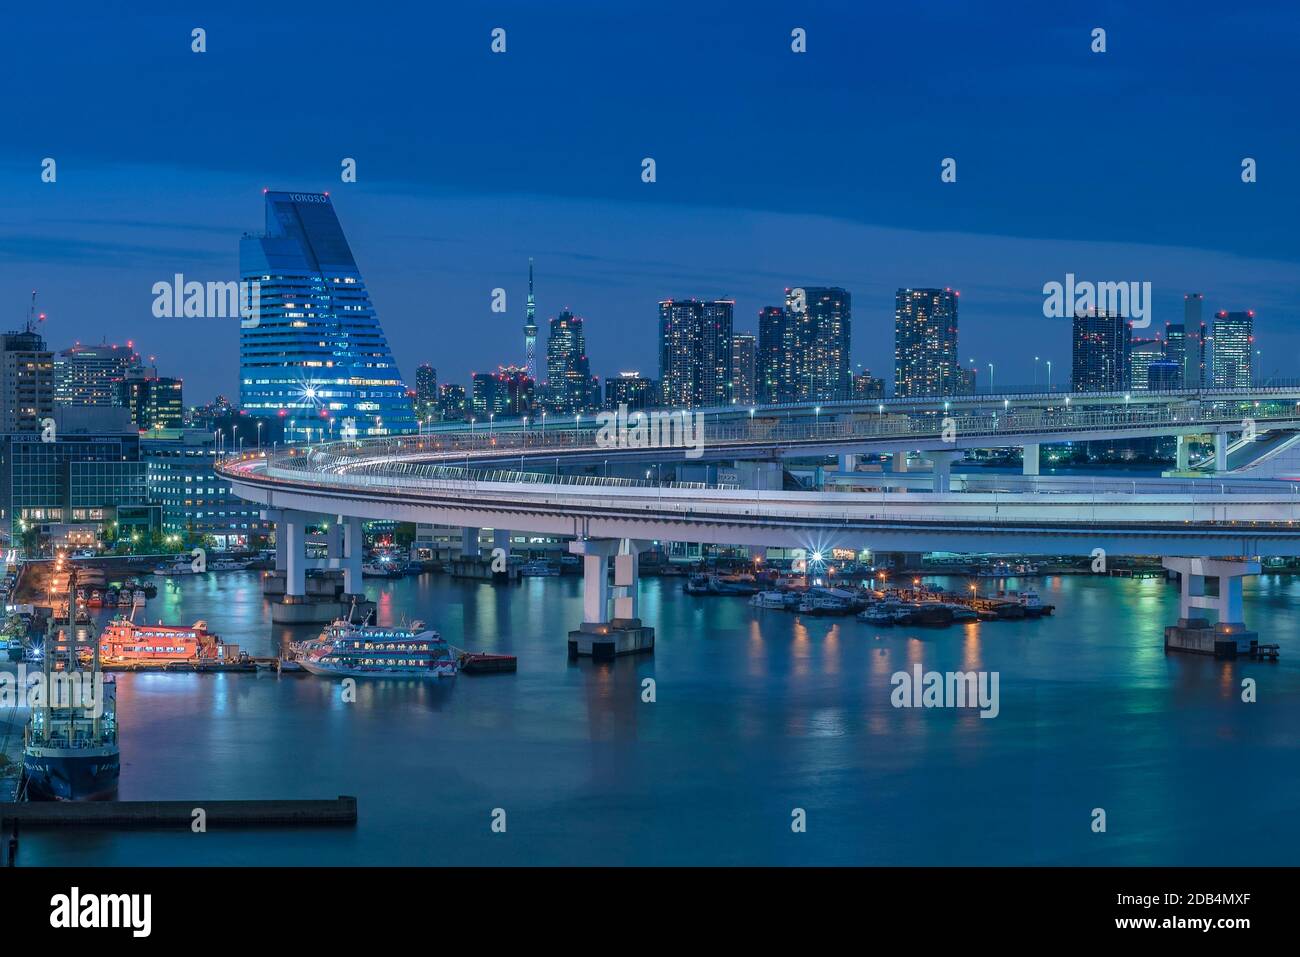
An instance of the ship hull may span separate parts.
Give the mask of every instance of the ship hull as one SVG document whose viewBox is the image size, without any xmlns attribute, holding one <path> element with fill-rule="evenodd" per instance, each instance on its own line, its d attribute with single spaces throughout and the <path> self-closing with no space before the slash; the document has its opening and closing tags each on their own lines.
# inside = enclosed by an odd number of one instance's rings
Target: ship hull
<svg viewBox="0 0 1300 957">
<path fill-rule="evenodd" d="M 60 749 L 54 748 L 27 748 L 22 756 L 28 798 L 32 800 L 66 800 L 77 801 L 101 799 L 111 796 L 117 789 L 120 773 L 120 757 L 116 747 L 100 748 Z"/>
<path fill-rule="evenodd" d="M 457 673 L 453 670 L 448 673 L 440 673 L 431 669 L 419 672 L 409 671 L 380 671 L 325 667 L 306 658 L 299 658 L 296 662 L 313 675 L 332 677 L 373 678 L 388 679 L 396 678 L 401 679 L 429 680 L 443 678 L 454 678 Z"/>
</svg>

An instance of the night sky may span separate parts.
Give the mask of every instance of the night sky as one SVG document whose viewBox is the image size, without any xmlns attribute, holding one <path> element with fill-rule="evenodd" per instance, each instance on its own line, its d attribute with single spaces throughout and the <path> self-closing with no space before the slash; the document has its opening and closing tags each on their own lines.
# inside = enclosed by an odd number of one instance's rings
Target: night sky
<svg viewBox="0 0 1300 957">
<path fill-rule="evenodd" d="M 961 289 L 960 357 L 996 363 L 998 384 L 1030 383 L 1036 355 L 1053 360 L 1055 382 L 1069 378 L 1069 321 L 1042 317 L 1042 284 L 1073 272 L 1081 279 L 1154 283 L 1154 330 L 1181 319 L 1183 292 L 1205 292 L 1207 312 L 1254 308 L 1264 373 L 1299 377 L 1296 108 L 1300 20 L 1293 3 L 818 3 L 530 2 L 480 4 L 170 3 L 7 4 L 0 17 L 0 321 L 18 328 L 36 287 L 51 346 L 130 339 L 167 374 L 183 376 L 189 403 L 238 392 L 238 325 L 232 320 L 154 319 L 150 286 L 179 272 L 197 281 L 237 279 L 239 234 L 262 229 L 262 188 L 330 191 L 408 385 L 419 361 L 434 363 L 444 383 L 508 361 L 520 362 L 528 256 L 536 257 L 540 325 L 565 306 L 585 317 L 593 371 L 602 377 L 626 368 L 656 375 L 656 300 L 669 296 L 736 297 L 738 329 L 755 330 L 758 307 L 780 302 L 786 285 L 843 285 L 853 294 L 853 361 L 891 376 L 893 293 L 900 284 Z M 510 293 L 505 316 L 489 311 L 495 286 Z M 191 53 L 191 28 L 206 28 L 208 53 Z M 357 159 L 358 183 L 340 182 L 342 158 Z M 807 29 L 807 54 L 790 52 L 792 28 Z M 1107 29 L 1107 53 L 1090 52 L 1092 27 Z M 490 53 L 492 28 L 507 29 L 507 53 Z M 1241 182 L 1242 158 L 1258 160 L 1258 183 Z M 957 159 L 957 183 L 939 181 L 944 157 Z M 658 182 L 641 182 L 641 158 L 656 159 Z M 57 160 L 57 183 L 41 183 L 42 158 Z"/>
</svg>

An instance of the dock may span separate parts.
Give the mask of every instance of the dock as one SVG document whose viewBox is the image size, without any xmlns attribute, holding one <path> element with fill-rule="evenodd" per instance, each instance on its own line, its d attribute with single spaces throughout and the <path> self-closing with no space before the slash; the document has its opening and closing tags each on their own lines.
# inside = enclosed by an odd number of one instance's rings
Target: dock
<svg viewBox="0 0 1300 957">
<path fill-rule="evenodd" d="M 191 829 L 197 809 L 204 811 L 207 826 L 243 827 L 264 826 L 355 826 L 358 817 L 357 800 L 354 796 L 339 796 L 334 799 L 310 800 L 114 801 L 77 802 L 0 802 L 0 833 L 6 833 L 12 827 L 122 827 Z"/>
<path fill-rule="evenodd" d="M 246 661 L 201 660 L 197 661 L 146 661 L 124 662 L 102 662 L 100 667 L 103 672 L 128 673 L 182 673 L 189 674 L 220 673 L 251 673 L 257 671 L 257 662 L 251 659 Z"/>
</svg>

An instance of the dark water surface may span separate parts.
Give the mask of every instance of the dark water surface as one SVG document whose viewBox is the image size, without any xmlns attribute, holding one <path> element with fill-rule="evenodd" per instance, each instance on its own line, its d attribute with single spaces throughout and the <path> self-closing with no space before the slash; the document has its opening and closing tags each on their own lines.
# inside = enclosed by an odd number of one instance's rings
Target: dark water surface
<svg viewBox="0 0 1300 957">
<path fill-rule="evenodd" d="M 449 682 L 362 681 L 356 703 L 343 703 L 337 684 L 321 678 L 260 675 L 120 675 L 118 693 L 122 756 L 121 799 L 211 799 L 358 796 L 361 820 L 355 829 L 173 833 L 28 832 L 22 840 L 19 864 L 1298 864 L 1300 856 L 1300 578 L 1264 576 L 1246 587 L 1246 624 L 1282 646 L 1281 663 L 1224 662 L 1163 652 L 1162 626 L 1177 619 L 1177 592 L 1163 581 L 1054 576 L 1035 583 L 1055 618 L 932 629 L 878 629 L 850 619 L 816 619 L 750 607 L 744 598 L 689 598 L 676 577 L 642 582 L 643 617 L 658 630 L 655 654 L 606 664 L 567 660 L 566 633 L 582 619 L 579 579 L 535 579 L 506 588 L 427 575 L 395 582 L 366 582 L 383 624 L 425 618 L 456 646 L 518 654 L 517 675 L 463 676 Z M 272 625 L 253 572 L 187 578 L 149 603 L 146 617 L 179 624 L 203 617 L 224 638 L 257 655 L 273 654 L 292 632 Z M 927 671 L 992 670 L 1000 674 L 1000 715 L 988 720 L 972 710 L 893 708 L 889 676 L 918 662 Z M 1258 703 L 1241 702 L 1241 678 L 1257 679 Z M 1107 833 L 1091 832 L 1092 809 L 1106 809 Z M 794 808 L 807 811 L 807 833 L 791 833 Z M 490 829 L 494 808 L 506 810 L 505 834 Z M 656 702 L 641 701 L 645 677 L 656 680 Z"/>
</svg>

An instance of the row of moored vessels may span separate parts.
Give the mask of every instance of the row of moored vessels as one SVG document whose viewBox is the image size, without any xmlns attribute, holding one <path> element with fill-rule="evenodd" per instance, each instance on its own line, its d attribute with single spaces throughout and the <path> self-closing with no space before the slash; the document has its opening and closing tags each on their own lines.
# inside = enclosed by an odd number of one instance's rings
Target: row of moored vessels
<svg viewBox="0 0 1300 957">
<path fill-rule="evenodd" d="M 981 620 L 1003 620 L 1050 615 L 1055 607 L 1043 603 L 1035 591 L 1001 592 L 994 598 L 975 597 L 968 599 L 925 588 L 908 590 L 890 589 L 879 591 L 815 586 L 802 590 L 770 589 L 756 592 L 749 603 L 756 607 L 796 611 L 801 614 L 841 616 L 855 614 L 860 621 L 879 626 L 900 624 L 937 626 Z"/>
</svg>

